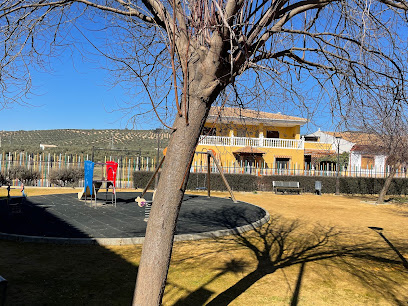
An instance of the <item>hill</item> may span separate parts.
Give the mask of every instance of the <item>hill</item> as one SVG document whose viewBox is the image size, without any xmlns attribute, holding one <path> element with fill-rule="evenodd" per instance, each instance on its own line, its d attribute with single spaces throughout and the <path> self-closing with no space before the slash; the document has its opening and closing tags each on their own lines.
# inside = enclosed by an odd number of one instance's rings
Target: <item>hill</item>
<svg viewBox="0 0 408 306">
<path fill-rule="evenodd" d="M 130 130 L 110 129 L 102 130 L 62 129 L 55 130 L 11 131 L 0 131 L 0 152 L 18 152 L 39 153 L 44 151 L 40 149 L 40 144 L 53 145 L 58 147 L 45 149 L 46 152 L 53 153 L 84 154 L 92 154 L 92 147 L 110 149 L 117 149 L 133 151 L 142 151 L 142 155 L 154 157 L 156 153 L 157 143 L 157 133 L 153 130 Z M 160 133 L 161 141 L 161 145 L 162 150 L 167 145 L 170 134 L 168 130 L 164 130 Z M 111 154 L 112 151 L 105 150 L 105 154 Z M 128 152 L 128 154 L 132 154 L 132 152 Z"/>
</svg>

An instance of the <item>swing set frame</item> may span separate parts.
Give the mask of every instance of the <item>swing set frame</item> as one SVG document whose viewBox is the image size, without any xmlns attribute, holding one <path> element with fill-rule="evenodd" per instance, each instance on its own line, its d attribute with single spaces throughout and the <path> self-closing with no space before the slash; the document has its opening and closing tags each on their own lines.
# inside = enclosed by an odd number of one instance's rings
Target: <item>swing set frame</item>
<svg viewBox="0 0 408 306">
<path fill-rule="evenodd" d="M 230 195 L 231 199 L 234 203 L 238 203 L 229 184 L 219 163 L 217 159 L 212 151 L 208 150 L 209 151 L 198 151 L 194 153 L 197 154 L 202 154 L 207 156 L 207 185 L 207 196 L 211 198 L 211 166 L 210 168 L 211 158 L 212 158 L 214 163 L 218 170 L 227 189 Z M 140 194 L 140 198 L 144 198 L 143 197 L 152 183 L 159 171 L 159 170 L 163 163 L 165 159 L 165 155 L 164 155 L 161 160 L 159 164 L 157 166 L 153 174 L 149 180 L 141 195 Z"/>
</svg>

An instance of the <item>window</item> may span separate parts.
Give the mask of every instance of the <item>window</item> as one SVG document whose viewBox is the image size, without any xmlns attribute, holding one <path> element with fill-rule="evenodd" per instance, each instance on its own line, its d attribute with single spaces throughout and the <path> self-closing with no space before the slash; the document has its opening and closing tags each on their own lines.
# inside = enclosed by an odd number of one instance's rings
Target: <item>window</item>
<svg viewBox="0 0 408 306">
<path fill-rule="evenodd" d="M 315 136 L 304 136 L 305 141 L 312 142 L 317 142 L 319 141 L 319 137 Z"/>
<path fill-rule="evenodd" d="M 275 168 L 278 169 L 289 169 L 289 164 L 290 158 L 276 158 L 275 161 Z"/>
<path fill-rule="evenodd" d="M 203 126 L 202 133 L 200 134 L 204 135 L 209 136 L 216 136 L 216 128 L 204 127 Z"/>
<path fill-rule="evenodd" d="M 304 160 L 305 168 L 306 170 L 310 170 L 312 167 L 312 162 L 311 155 L 304 155 Z"/>
<path fill-rule="evenodd" d="M 267 131 L 267 133 L 266 137 L 269 138 L 279 138 L 279 132 L 277 131 Z"/>
</svg>

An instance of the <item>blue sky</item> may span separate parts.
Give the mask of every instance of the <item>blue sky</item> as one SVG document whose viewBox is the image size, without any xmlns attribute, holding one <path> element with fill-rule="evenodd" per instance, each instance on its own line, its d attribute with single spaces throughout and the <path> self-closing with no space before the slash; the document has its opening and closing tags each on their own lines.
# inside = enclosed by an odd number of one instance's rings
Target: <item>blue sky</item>
<svg viewBox="0 0 408 306">
<path fill-rule="evenodd" d="M 52 67 L 54 71 L 50 73 L 33 72 L 34 93 L 26 99 L 27 105 L 12 105 L 7 109 L 0 110 L 0 130 L 20 130 L 63 129 L 73 128 L 88 129 L 126 128 L 126 120 L 121 119 L 122 113 L 110 111 L 118 108 L 117 104 L 129 99 L 120 87 L 112 88 L 105 85 L 110 77 L 108 72 L 103 69 L 97 68 L 97 64 L 84 63 L 80 61 L 75 63 L 75 67 L 69 58 L 62 62 L 56 61 Z"/>
<path fill-rule="evenodd" d="M 123 112 L 118 111 L 126 102 L 143 107 L 143 111 L 150 109 L 148 101 L 143 95 L 135 96 L 128 96 L 124 89 L 119 86 L 113 88 L 109 85 L 112 77 L 108 71 L 101 68 L 104 64 L 105 59 L 100 56 L 92 56 L 97 52 L 79 33 L 75 28 L 69 28 L 69 36 L 78 43 L 74 47 L 63 52 L 60 58 L 51 59 L 51 69 L 54 71 L 49 73 L 32 71 L 33 92 L 26 101 L 27 105 L 12 105 L 7 109 L 0 110 L 0 130 L 14 131 L 19 130 L 68 129 L 121 129 L 125 128 L 146 129 L 153 129 L 164 126 L 152 115 L 140 116 L 135 126 L 128 122 L 130 115 L 124 116 Z M 310 124 L 302 128 L 302 133 L 308 133 L 316 131 L 318 126 L 325 130 L 330 123 L 330 115 L 324 111 L 317 116 L 317 125 Z M 106 39 L 104 31 L 88 31 L 87 35 L 96 41 Z M 283 111 L 286 115 L 303 116 L 299 108 L 293 107 Z M 76 48 L 91 54 L 90 58 L 94 62 L 84 61 Z M 93 24 L 85 22 L 83 26 L 93 28 Z M 277 95 L 276 100 L 285 99 Z M 272 108 L 265 111 L 274 111 Z"/>
<path fill-rule="evenodd" d="M 26 101 L 28 105 L 12 105 L 7 109 L 0 110 L 0 130 L 14 131 L 20 130 L 69 129 L 114 129 L 133 128 L 133 125 L 128 123 L 129 116 L 123 117 L 123 112 L 117 111 L 125 102 L 139 103 L 143 96 L 131 97 L 121 88 L 107 85 L 112 77 L 108 71 L 101 69 L 101 65 L 97 63 L 91 63 L 76 59 L 74 64 L 69 56 L 61 60 L 55 60 L 52 64 L 53 72 L 47 73 L 33 71 L 33 92 Z M 158 120 L 152 120 L 152 115 L 139 118 L 135 129 L 153 129 L 161 126 Z M 316 124 L 324 130 L 331 123 L 327 113 L 325 117 L 320 114 Z M 310 124 L 302 127 L 302 133 L 309 133 L 317 130 L 316 125 Z M 291 113 L 285 113 L 289 115 L 299 116 L 299 114 Z"/>
</svg>

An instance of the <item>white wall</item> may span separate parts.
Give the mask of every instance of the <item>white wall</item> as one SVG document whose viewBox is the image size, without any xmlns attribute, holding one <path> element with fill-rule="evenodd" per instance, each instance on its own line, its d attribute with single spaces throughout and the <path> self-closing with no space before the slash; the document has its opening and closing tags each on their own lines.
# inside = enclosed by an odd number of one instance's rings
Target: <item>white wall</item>
<svg viewBox="0 0 408 306">
<path fill-rule="evenodd" d="M 377 171 L 383 171 L 384 168 L 385 170 L 386 160 L 386 156 L 382 155 L 379 155 L 375 156 L 375 167 Z"/>
<path fill-rule="evenodd" d="M 346 140 L 341 138 L 339 139 L 335 139 L 337 138 L 333 136 L 325 133 L 319 130 L 318 131 L 311 134 L 305 135 L 308 136 L 315 136 L 319 137 L 320 141 L 318 142 L 323 143 L 331 144 L 332 146 L 332 150 L 336 152 L 337 152 L 337 147 L 339 144 L 339 153 L 341 154 L 344 152 L 350 152 L 351 148 L 353 147 L 355 143 Z"/>
<path fill-rule="evenodd" d="M 361 154 L 353 152 L 350 152 L 350 155 L 349 160 L 350 162 L 349 166 L 351 170 L 358 169 L 360 169 L 361 165 Z"/>
</svg>

